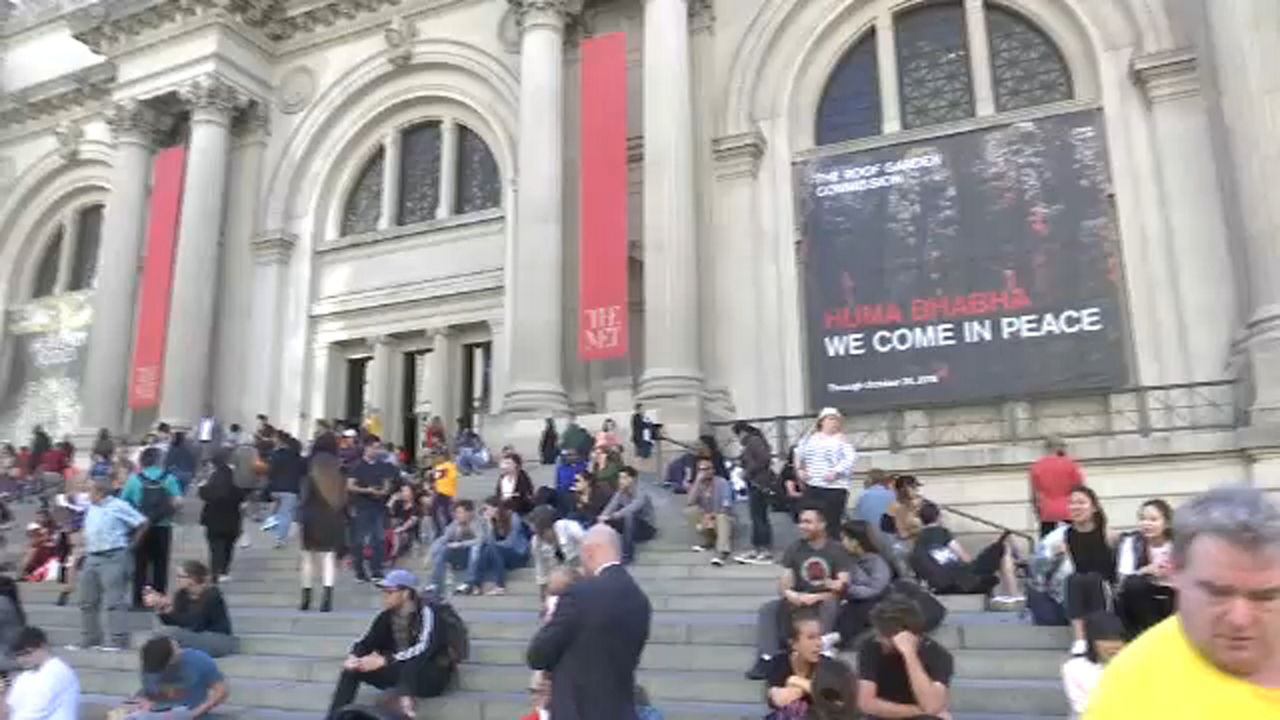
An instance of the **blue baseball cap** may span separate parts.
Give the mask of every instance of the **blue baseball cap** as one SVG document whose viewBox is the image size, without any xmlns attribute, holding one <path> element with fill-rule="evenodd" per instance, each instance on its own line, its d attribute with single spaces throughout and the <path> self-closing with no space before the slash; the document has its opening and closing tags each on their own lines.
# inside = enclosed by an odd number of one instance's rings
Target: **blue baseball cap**
<svg viewBox="0 0 1280 720">
<path fill-rule="evenodd" d="M 377 583 L 378 587 L 395 589 L 402 588 L 406 588 L 413 589 L 417 587 L 418 581 L 416 577 L 412 572 L 402 569 L 395 569 L 386 574 L 384 578 Z"/>
</svg>

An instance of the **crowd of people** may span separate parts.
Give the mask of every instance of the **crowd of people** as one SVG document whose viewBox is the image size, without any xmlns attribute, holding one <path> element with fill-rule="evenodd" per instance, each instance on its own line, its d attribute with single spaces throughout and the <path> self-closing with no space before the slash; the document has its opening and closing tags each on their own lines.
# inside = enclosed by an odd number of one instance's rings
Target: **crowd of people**
<svg viewBox="0 0 1280 720">
<path fill-rule="evenodd" d="M 427 426 L 423 462 L 416 466 L 362 424 L 320 423 L 306 444 L 260 418 L 252 434 L 233 426 L 215 438 L 201 432 L 194 443 L 161 425 L 133 459 L 103 435 L 94 446 L 88 473 L 66 473 L 56 497 L 47 497 L 48 477 L 31 493 L 45 502 L 30 527 L 21 569 L 24 580 L 59 582 L 80 601 L 82 634 L 75 648 L 119 652 L 129 647 L 128 611 L 153 612 L 156 632 L 140 649 L 142 689 L 125 708 L 130 717 L 203 716 L 227 700 L 230 689 L 215 660 L 236 653 L 239 645 L 221 586 L 231 581 L 234 549 L 248 541 L 245 524 L 258 524 L 284 550 L 298 528 L 300 610 L 333 611 L 335 578 L 343 568 L 381 591 L 384 607 L 339 668 L 330 716 L 353 701 L 362 683 L 389 691 L 400 713 L 413 716 L 415 698 L 442 694 L 466 655 L 466 627 L 447 601 L 449 594 L 504 595 L 510 571 L 531 565 L 540 592 L 542 623 L 528 650 L 536 717 L 578 718 L 648 705 L 635 683 L 635 668 L 648 636 L 650 604 L 624 568 L 659 531 L 654 502 L 610 420 L 593 435 L 575 422 L 543 435 L 543 458 L 556 466 L 553 484 L 535 488 L 519 454 L 506 447 L 498 454 L 496 483 L 483 499 L 461 497 L 458 479 L 492 462 L 479 435 L 463 424 L 452 441 L 438 421 Z M 1280 644 L 1273 606 L 1280 601 L 1280 510 L 1256 489 L 1212 490 L 1176 512 L 1158 497 L 1141 503 L 1132 532 L 1116 533 L 1082 470 L 1055 437 L 1029 472 L 1037 536 L 1003 530 L 972 555 L 943 522 L 944 508 L 929 499 L 918 477 L 873 470 L 855 487 L 856 450 L 844 435 L 840 413 L 828 407 L 776 473 L 772 449 L 760 430 L 740 422 L 733 427 L 740 453 L 731 462 L 711 435 L 670 464 L 664 483 L 683 504 L 694 549 L 713 564 L 775 564 L 773 518 L 782 511 L 794 518 L 799 537 L 778 555 L 777 597 L 758 609 L 754 663 L 746 675 L 765 684 L 768 718 L 948 718 L 955 658 L 929 635 L 947 614 L 939 594 L 982 594 L 995 610 L 1022 610 L 1035 624 L 1068 626 L 1072 640 L 1061 669 L 1064 691 L 1075 717 L 1118 719 L 1135 707 L 1121 688 L 1157 692 L 1132 657 L 1143 657 L 1251 712 L 1275 698 L 1243 689 L 1280 686 Z M 39 700 L 52 709 L 78 695 L 74 671 L 50 654 L 45 634 L 27 626 L 15 582 L 0 577 L 0 641 L 18 678 L 10 684 L 10 708 Z M 210 560 L 180 562 L 168 592 L 173 528 L 191 494 L 199 495 Z M 630 452 L 641 458 L 652 449 L 653 428 L 637 407 Z M 46 438 L 30 443 L 73 467 L 75 450 Z M 737 504 L 747 504 L 750 539 L 739 538 Z M 580 628 L 612 628 L 607 641 L 582 635 Z M 1201 657 L 1231 682 L 1198 672 Z"/>
</svg>

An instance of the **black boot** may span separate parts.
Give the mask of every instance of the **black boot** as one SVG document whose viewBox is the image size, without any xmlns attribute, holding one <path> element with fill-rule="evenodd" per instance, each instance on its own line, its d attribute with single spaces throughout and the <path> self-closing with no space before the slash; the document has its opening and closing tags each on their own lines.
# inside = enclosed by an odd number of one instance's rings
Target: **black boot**
<svg viewBox="0 0 1280 720">
<path fill-rule="evenodd" d="M 329 586 L 323 588 L 320 612 L 332 612 L 333 587 Z"/>
<path fill-rule="evenodd" d="M 312 591 L 310 588 L 303 588 L 301 592 L 301 601 L 299 609 L 301 611 L 308 611 L 310 607 Z"/>
</svg>

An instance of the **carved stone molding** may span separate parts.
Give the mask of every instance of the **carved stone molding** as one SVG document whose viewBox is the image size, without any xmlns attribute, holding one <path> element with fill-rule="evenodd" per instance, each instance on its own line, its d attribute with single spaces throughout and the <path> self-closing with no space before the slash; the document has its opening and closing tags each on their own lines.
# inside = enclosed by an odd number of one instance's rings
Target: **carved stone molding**
<svg viewBox="0 0 1280 720">
<path fill-rule="evenodd" d="M 216 75 L 210 74 L 191 81 L 178 90 L 178 96 L 187 107 L 196 115 L 203 114 L 230 122 L 233 113 L 249 106 L 250 98 L 243 91 Z"/>
<path fill-rule="evenodd" d="M 69 161 L 75 159 L 79 152 L 79 147 L 84 135 L 83 129 L 78 123 L 67 121 L 58 124 L 54 131 L 54 134 L 59 146 L 58 152 L 61 157 Z"/>
<path fill-rule="evenodd" d="M 89 107 L 109 97 L 117 71 L 113 64 L 104 62 L 55 79 L 33 85 L 10 93 L 0 103 L 0 128 L 8 128 L 30 122 L 61 115 L 73 110 Z"/>
<path fill-rule="evenodd" d="M 716 19 L 713 0 L 688 0 L 690 28 L 691 32 L 707 32 L 713 30 Z"/>
<path fill-rule="evenodd" d="M 151 143 L 155 142 L 157 135 L 164 130 L 163 118 L 147 103 L 132 99 L 126 99 L 114 103 L 107 109 L 106 120 L 116 140 L 125 138 L 136 139 Z"/>
<path fill-rule="evenodd" d="M 264 265 L 287 264 L 291 258 L 293 250 L 297 242 L 296 236 L 286 231 L 272 231 L 255 238 L 250 244 L 256 264 Z"/>
<path fill-rule="evenodd" d="M 1196 96 L 1200 91 L 1200 84 L 1197 59 L 1193 49 L 1183 48 L 1135 57 L 1131 65 L 1131 71 L 1135 81 L 1144 91 L 1149 102 L 1156 103 L 1182 98 Z"/>
<path fill-rule="evenodd" d="M 582 0 L 507 0 L 515 10 L 518 27 L 525 29 L 537 26 L 551 26 L 562 29 L 566 26 L 571 15 L 581 10 Z"/>
<path fill-rule="evenodd" d="M 307 106 L 314 96 L 316 88 L 316 81 L 314 72 L 308 67 L 302 64 L 287 71 L 281 80 L 278 95 L 281 113 L 292 114 L 299 112 Z"/>
<path fill-rule="evenodd" d="M 759 170 L 760 164 L 768 142 L 758 130 L 719 137 L 712 140 L 712 150 L 715 163 L 715 171 L 718 179 L 750 178 L 755 176 Z"/>
<path fill-rule="evenodd" d="M 238 136 L 244 140 L 264 139 L 270 135 L 270 106 L 263 101 L 254 100 L 236 117 L 235 130 Z"/>
<path fill-rule="evenodd" d="M 393 65 L 399 67 L 408 64 L 412 57 L 412 45 L 417 33 L 416 28 L 413 23 L 400 16 L 394 17 L 385 29 L 383 35 L 390 51 L 388 61 Z"/>
</svg>

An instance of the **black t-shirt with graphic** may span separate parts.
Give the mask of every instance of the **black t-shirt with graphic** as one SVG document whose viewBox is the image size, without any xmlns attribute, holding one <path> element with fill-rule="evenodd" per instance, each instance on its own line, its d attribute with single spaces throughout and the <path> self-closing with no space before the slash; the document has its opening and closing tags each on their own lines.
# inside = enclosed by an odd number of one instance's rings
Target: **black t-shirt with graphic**
<svg viewBox="0 0 1280 720">
<path fill-rule="evenodd" d="M 793 582 L 792 586 L 795 591 L 802 593 L 825 592 L 827 588 L 820 586 L 823 581 L 835 578 L 838 574 L 848 572 L 852 560 L 842 545 L 828 538 L 821 547 L 815 548 L 802 538 L 787 549 L 782 558 L 781 564 L 791 571 Z"/>
<path fill-rule="evenodd" d="M 902 656 L 895 650 L 886 652 L 876 636 L 870 636 L 859 646 L 857 671 L 859 679 L 876 683 L 878 698 L 885 701 L 907 705 L 918 704 L 913 693 Z M 953 673 L 953 658 L 947 650 L 928 636 L 920 637 L 918 655 L 927 675 L 936 682 L 949 686 Z"/>
</svg>

